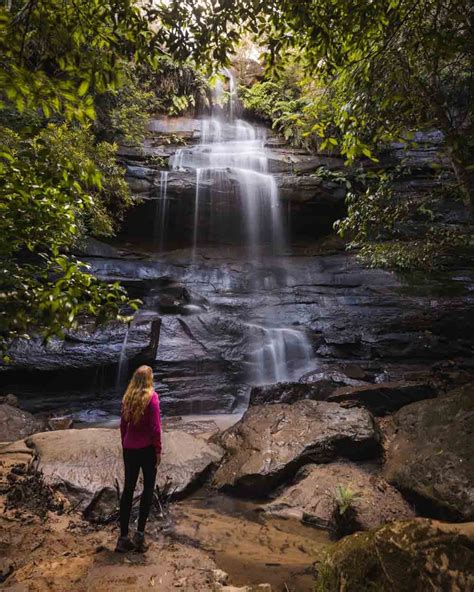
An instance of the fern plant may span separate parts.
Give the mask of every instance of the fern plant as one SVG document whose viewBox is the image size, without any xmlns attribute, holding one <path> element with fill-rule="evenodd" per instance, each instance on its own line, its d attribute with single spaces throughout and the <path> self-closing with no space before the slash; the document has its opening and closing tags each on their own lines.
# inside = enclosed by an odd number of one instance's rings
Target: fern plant
<svg viewBox="0 0 474 592">
<path fill-rule="evenodd" d="M 338 510 L 340 515 L 344 514 L 353 506 L 355 501 L 361 497 L 360 493 L 355 492 L 348 487 L 338 485 L 336 488 L 336 492 L 334 497 L 336 506 Z"/>
<path fill-rule="evenodd" d="M 330 520 L 330 525 L 335 535 L 339 538 L 351 534 L 359 529 L 359 524 L 357 518 L 357 509 L 354 503 L 361 497 L 360 493 L 354 491 L 349 487 L 338 485 L 335 490 L 330 494 L 333 504 L 333 508 Z"/>
</svg>

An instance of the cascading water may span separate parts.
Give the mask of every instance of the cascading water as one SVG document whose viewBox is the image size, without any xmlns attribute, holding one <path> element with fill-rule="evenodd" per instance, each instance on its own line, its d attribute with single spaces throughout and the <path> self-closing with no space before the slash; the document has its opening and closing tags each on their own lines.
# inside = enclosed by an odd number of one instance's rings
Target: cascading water
<svg viewBox="0 0 474 592">
<path fill-rule="evenodd" d="M 258 385 L 289 381 L 298 377 L 301 369 L 309 367 L 309 363 L 313 357 L 313 350 L 305 334 L 298 330 L 287 328 L 266 328 L 262 326 L 251 325 L 252 341 L 254 345 L 250 357 L 253 369 L 251 379 L 253 383 Z"/>
<path fill-rule="evenodd" d="M 116 393 L 120 394 L 125 384 L 128 374 L 128 363 L 127 350 L 128 340 L 130 332 L 132 322 L 129 322 L 127 325 L 122 344 L 120 352 L 118 364 L 117 368 L 116 383 L 115 387 Z"/>
<path fill-rule="evenodd" d="M 265 131 L 242 120 L 234 118 L 235 82 L 228 71 L 229 81 L 229 120 L 222 117 L 222 102 L 223 88 L 221 83 L 215 92 L 215 107 L 212 117 L 201 121 L 201 141 L 199 145 L 177 150 L 170 162 L 173 171 L 195 171 L 196 181 L 193 222 L 193 259 L 195 262 L 200 244 L 207 242 L 226 244 L 232 237 L 245 246 L 248 261 L 256 265 L 265 255 L 283 256 L 286 248 L 286 238 L 276 180 L 269 172 L 268 157 L 265 148 Z M 291 379 L 298 375 L 297 369 L 306 369 L 313 358 L 312 348 L 305 334 L 295 329 L 273 326 L 272 318 L 267 318 L 264 325 L 249 325 L 252 375 L 251 382 L 257 384 L 272 383 Z"/>
<path fill-rule="evenodd" d="M 163 249 L 166 236 L 166 231 L 168 212 L 168 194 L 167 190 L 168 178 L 168 171 L 160 171 L 159 198 L 157 202 L 155 219 L 154 230 L 154 239 L 155 247 L 158 247 L 161 252 Z"/>
<path fill-rule="evenodd" d="M 171 160 L 172 169 L 176 171 L 191 170 L 196 171 L 196 185 L 194 211 L 193 246 L 195 252 L 199 245 L 199 228 L 208 226 L 210 235 L 217 242 L 237 233 L 239 228 L 244 229 L 238 239 L 246 245 L 249 260 L 259 259 L 263 247 L 271 247 L 272 253 L 281 254 L 285 247 L 285 239 L 277 187 L 274 177 L 268 173 L 268 160 L 264 149 L 265 135 L 262 131 L 241 120 L 225 122 L 215 118 L 202 120 L 201 143 L 197 146 L 178 150 Z M 205 224 L 202 219 L 206 212 L 211 213 Z"/>
</svg>

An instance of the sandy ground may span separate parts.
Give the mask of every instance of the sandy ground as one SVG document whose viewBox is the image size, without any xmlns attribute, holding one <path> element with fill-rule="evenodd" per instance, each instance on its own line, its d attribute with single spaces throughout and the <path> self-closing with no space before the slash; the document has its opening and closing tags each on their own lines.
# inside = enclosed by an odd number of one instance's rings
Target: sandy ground
<svg viewBox="0 0 474 592">
<path fill-rule="evenodd" d="M 173 510 L 176 519 L 175 532 L 186 540 L 208 552 L 220 569 L 228 573 L 233 584 L 239 586 L 264 582 L 271 584 L 273 591 L 313 592 L 315 577 L 315 562 L 322 557 L 329 543 L 328 533 L 304 526 L 297 521 L 265 517 L 261 512 L 257 512 L 254 502 L 239 501 L 225 496 L 216 495 L 211 497 L 195 498 L 176 505 Z"/>
<path fill-rule="evenodd" d="M 188 592 L 231 592 L 238 590 L 268 592 L 314 592 L 315 562 L 321 559 L 329 542 L 327 533 L 302 525 L 296 521 L 264 516 L 255 502 L 239 500 L 203 489 L 190 498 L 171 504 L 164 520 L 152 517 L 147 528 L 150 547 L 146 554 L 129 553 L 122 555 L 113 552 L 119 531 L 116 523 L 101 527 L 88 523 L 65 502 L 64 513 L 48 511 L 43 519 L 37 513 L 44 508 L 44 498 L 27 490 L 26 496 L 31 503 L 19 502 L 6 510 L 6 504 L 12 467 L 29 464 L 33 452 L 23 442 L 8 445 L 0 463 L 0 589 L 13 591 L 92 592 L 158 590 L 162 592 L 181 590 Z M 236 422 L 236 414 L 200 417 L 166 418 L 171 427 L 186 426 L 186 431 L 206 439 Z M 57 501 L 61 494 L 53 493 L 52 498 Z M 265 582 L 272 586 L 261 587 Z"/>
<path fill-rule="evenodd" d="M 269 583 L 273 592 L 311 592 L 314 586 L 314 562 L 321 557 L 328 542 L 325 534 L 290 521 L 264 518 L 250 502 L 240 502 L 221 496 L 208 496 L 202 492 L 199 497 L 173 504 L 165 521 L 152 521 L 149 526 L 150 548 L 146 554 L 129 553 L 122 555 L 113 552 L 117 536 L 117 525 L 97 526 L 88 523 L 75 513 L 58 515 L 49 511 L 44 520 L 27 511 L 11 509 L 4 512 L 4 495 L 0 507 L 0 574 L 9 575 L 0 588 L 9 591 L 97 592 L 156 589 L 164 592 L 182 590 L 187 592 L 233 590 L 219 584 L 221 569 L 229 575 L 227 585 L 250 586 L 244 590 L 259 590 L 258 584 Z"/>
<path fill-rule="evenodd" d="M 13 569 L 12 573 L 1 588 L 13 591 L 55 591 L 96 592 L 155 589 L 165 592 L 169 590 L 212 591 L 216 589 L 213 571 L 216 566 L 206 553 L 188 545 L 177 542 L 168 537 L 159 537 L 151 542 L 149 551 L 144 555 L 133 553 L 120 555 L 113 552 L 117 534 L 114 527 L 95 529 L 77 517 L 59 516 L 50 513 L 44 523 L 37 517 L 8 512 L 0 518 L 0 546 L 4 570 Z"/>
</svg>

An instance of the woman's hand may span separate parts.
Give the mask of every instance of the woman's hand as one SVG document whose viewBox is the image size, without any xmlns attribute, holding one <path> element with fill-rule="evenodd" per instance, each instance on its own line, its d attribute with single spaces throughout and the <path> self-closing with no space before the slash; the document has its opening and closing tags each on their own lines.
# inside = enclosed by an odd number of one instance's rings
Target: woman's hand
<svg viewBox="0 0 474 592">
<path fill-rule="evenodd" d="M 157 452 L 156 455 L 156 466 L 159 466 L 161 463 L 161 452 Z"/>
</svg>

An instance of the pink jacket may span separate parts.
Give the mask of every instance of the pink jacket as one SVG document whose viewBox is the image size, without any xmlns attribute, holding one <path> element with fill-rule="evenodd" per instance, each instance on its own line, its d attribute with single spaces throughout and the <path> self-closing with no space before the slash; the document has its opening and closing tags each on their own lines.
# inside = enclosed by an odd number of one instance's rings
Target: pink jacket
<svg viewBox="0 0 474 592">
<path fill-rule="evenodd" d="M 153 445 L 159 454 L 162 448 L 161 443 L 161 421 L 159 397 L 157 393 L 153 392 L 151 399 L 140 421 L 136 424 L 126 421 L 121 415 L 121 421 L 120 425 L 122 445 L 124 449 L 134 449 L 143 448 Z"/>
</svg>

